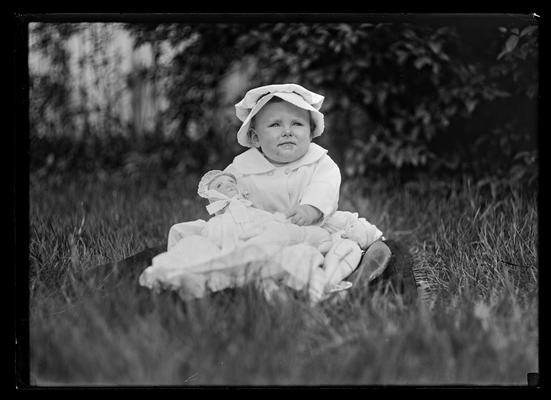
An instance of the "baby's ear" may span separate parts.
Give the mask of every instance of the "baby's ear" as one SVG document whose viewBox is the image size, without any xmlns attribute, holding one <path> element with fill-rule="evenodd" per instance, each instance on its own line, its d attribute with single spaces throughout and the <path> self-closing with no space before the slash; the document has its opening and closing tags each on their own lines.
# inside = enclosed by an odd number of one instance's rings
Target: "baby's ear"
<svg viewBox="0 0 551 400">
<path fill-rule="evenodd" d="M 254 130 L 252 129 L 250 129 L 248 133 L 249 141 L 253 147 L 259 147 L 259 140 L 258 136 Z"/>
</svg>

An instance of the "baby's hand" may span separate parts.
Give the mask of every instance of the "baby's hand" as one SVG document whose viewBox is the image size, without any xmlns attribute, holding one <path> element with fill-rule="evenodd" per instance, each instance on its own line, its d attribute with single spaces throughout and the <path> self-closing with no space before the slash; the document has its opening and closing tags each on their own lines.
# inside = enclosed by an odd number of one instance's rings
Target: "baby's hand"
<svg viewBox="0 0 551 400">
<path fill-rule="evenodd" d="M 301 226 L 306 225 L 310 225 L 318 221 L 322 216 L 322 212 L 313 206 L 309 205 L 300 205 L 293 208 L 286 213 L 286 216 L 290 222 Z"/>
</svg>

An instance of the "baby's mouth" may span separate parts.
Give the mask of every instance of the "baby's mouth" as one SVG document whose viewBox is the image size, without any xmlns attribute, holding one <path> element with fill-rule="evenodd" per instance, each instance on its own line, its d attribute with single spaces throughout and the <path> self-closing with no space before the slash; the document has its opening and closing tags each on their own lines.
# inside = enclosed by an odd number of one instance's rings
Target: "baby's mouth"
<svg viewBox="0 0 551 400">
<path fill-rule="evenodd" d="M 278 145 L 279 146 L 294 145 L 296 144 L 293 142 L 283 142 Z"/>
</svg>

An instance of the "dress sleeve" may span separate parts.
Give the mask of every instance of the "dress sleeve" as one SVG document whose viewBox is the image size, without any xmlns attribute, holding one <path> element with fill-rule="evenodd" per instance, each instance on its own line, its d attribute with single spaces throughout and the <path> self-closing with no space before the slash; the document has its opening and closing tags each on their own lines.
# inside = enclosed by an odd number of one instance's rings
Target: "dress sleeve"
<svg viewBox="0 0 551 400">
<path fill-rule="evenodd" d="M 306 204 L 311 205 L 319 209 L 323 214 L 323 221 L 335 211 L 337 211 L 341 180 L 340 170 L 336 163 L 328 156 L 324 156 L 317 164 L 309 184 L 306 188 L 301 199 L 300 204 Z"/>
</svg>

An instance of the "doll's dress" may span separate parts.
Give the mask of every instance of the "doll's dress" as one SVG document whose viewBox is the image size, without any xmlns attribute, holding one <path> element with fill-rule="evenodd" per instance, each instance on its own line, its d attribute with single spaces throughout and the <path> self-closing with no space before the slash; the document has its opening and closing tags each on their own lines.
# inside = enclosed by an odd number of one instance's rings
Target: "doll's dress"
<svg viewBox="0 0 551 400">
<path fill-rule="evenodd" d="M 316 246 L 317 242 L 330 240 L 330 234 L 318 227 L 300 227 L 286 222 L 282 215 L 277 215 L 252 207 L 250 203 L 241 198 L 226 199 L 224 204 L 211 204 L 208 212 L 215 212 L 223 208 L 226 212 L 213 217 L 208 221 L 191 221 L 187 226 L 189 234 L 184 235 L 166 251 L 153 258 L 152 265 L 146 268 L 139 277 L 139 284 L 159 292 L 164 289 L 176 290 L 184 299 L 204 297 L 207 293 L 267 280 L 276 281 L 295 290 L 307 289 L 310 296 L 314 301 L 321 300 L 327 279 L 322 268 L 324 257 Z"/>
</svg>

